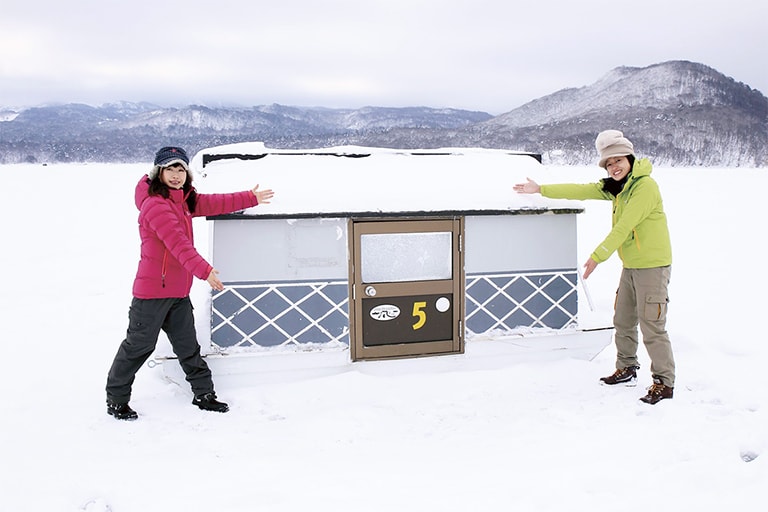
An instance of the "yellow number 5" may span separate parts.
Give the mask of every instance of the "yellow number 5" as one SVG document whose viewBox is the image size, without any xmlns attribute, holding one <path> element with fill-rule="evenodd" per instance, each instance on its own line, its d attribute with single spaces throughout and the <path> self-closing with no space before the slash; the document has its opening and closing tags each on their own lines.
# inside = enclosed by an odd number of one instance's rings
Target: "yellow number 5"
<svg viewBox="0 0 768 512">
<path fill-rule="evenodd" d="M 412 326 L 413 330 L 417 330 L 421 328 L 425 324 L 426 320 L 426 314 L 423 310 L 426 306 L 426 302 L 415 302 L 413 308 L 413 316 L 418 319 L 414 325 Z"/>
</svg>

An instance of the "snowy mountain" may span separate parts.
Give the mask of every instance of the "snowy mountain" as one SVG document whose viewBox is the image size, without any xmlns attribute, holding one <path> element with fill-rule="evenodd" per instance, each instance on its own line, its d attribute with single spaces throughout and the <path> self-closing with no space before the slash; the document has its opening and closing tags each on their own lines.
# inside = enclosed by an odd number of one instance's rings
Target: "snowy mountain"
<svg viewBox="0 0 768 512">
<path fill-rule="evenodd" d="M 642 68 L 617 67 L 591 86 L 574 89 L 566 89 L 534 101 L 510 112 L 474 126 L 469 130 L 474 141 L 484 141 L 492 146 L 515 144 L 544 155 L 545 160 L 567 164 L 591 162 L 594 158 L 594 138 L 596 133 L 609 127 L 623 130 L 639 151 L 663 165 L 743 166 L 768 166 L 768 99 L 763 94 L 704 65 L 683 61 L 674 61 Z"/>
<path fill-rule="evenodd" d="M 384 132 L 394 128 L 406 127 L 424 130 L 456 129 L 472 125 L 491 118 L 491 114 L 463 110 L 420 107 L 393 108 L 369 107 L 358 109 L 332 109 L 317 107 L 296 107 L 273 105 L 242 108 L 234 107 L 212 107 L 193 105 L 181 108 L 162 107 L 146 103 L 122 103 L 94 107 L 81 104 L 72 104 L 31 108 L 17 113 L 6 111 L 0 119 L 0 163 L 35 162 L 133 162 L 146 161 L 161 144 L 183 145 L 192 153 L 209 146 L 248 141 L 263 141 L 273 147 L 319 147 L 337 145 L 360 133 Z"/>
<path fill-rule="evenodd" d="M 270 105 L 250 107 L 215 107 L 192 105 L 181 108 L 123 102 L 94 107 L 80 104 L 45 106 L 16 111 L 0 108 L 0 163 L 31 162 L 145 162 L 161 144 L 181 144 L 193 153 L 205 147 L 244 141 L 262 141 L 274 148 L 316 148 L 350 144 L 398 148 L 479 147 L 519 150 L 540 153 L 545 163 L 562 165 L 594 163 L 594 135 L 605 128 L 621 128 L 634 143 L 639 155 L 652 157 L 657 165 L 752 167 L 768 165 L 768 99 L 763 94 L 704 65 L 685 61 L 671 61 L 642 68 L 622 67 L 612 70 L 592 85 L 562 90 L 495 117 L 483 112 L 422 107 L 339 109 Z"/>
</svg>

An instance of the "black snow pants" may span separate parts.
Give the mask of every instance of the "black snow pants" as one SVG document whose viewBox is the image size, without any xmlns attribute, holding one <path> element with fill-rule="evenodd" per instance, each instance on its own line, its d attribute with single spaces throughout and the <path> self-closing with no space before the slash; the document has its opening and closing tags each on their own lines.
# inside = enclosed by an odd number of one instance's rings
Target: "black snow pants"
<svg viewBox="0 0 768 512">
<path fill-rule="evenodd" d="M 199 395 L 214 391 L 211 372 L 201 355 L 194 325 L 193 307 L 189 298 L 139 299 L 134 297 L 129 310 L 129 324 L 126 337 L 120 345 L 109 372 L 106 389 L 107 399 L 120 403 L 128 403 L 131 396 L 131 390 L 136 374 L 155 349 L 161 329 L 166 333 L 194 394 Z"/>
</svg>

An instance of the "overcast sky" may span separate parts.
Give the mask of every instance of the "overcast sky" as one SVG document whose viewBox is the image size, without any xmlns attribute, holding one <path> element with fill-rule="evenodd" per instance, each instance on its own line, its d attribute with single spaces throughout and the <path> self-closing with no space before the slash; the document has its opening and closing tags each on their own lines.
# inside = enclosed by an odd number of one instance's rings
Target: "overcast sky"
<svg viewBox="0 0 768 512">
<path fill-rule="evenodd" d="M 688 60 L 705 64 L 768 95 L 768 67 L 765 62 L 768 45 L 768 4 L 759 0 L 733 0 L 712 3 L 699 0 L 647 0 L 642 2 L 591 0 L 277 0 L 166 1 L 162 0 L 3 0 L 0 15 L 0 107 L 23 107 L 50 103 L 79 102 L 94 105 L 122 100 L 154 102 L 164 106 L 196 104 L 248 106 L 270 104 L 356 108 L 369 105 L 449 107 L 484 111 L 497 115 L 564 88 L 590 85 L 617 66 L 643 67 L 670 60 Z"/>
</svg>

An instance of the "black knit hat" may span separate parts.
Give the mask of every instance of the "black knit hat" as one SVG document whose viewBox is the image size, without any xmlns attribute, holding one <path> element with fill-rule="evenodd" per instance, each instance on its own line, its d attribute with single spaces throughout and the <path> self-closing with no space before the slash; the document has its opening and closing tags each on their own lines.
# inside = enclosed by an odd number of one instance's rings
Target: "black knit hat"
<svg viewBox="0 0 768 512">
<path fill-rule="evenodd" d="M 152 179 L 156 178 L 159 174 L 160 169 L 167 167 L 173 164 L 181 164 L 185 170 L 189 171 L 189 160 L 185 151 L 183 148 L 178 147 L 166 146 L 157 151 L 152 169 L 149 173 L 149 178 Z"/>
<path fill-rule="evenodd" d="M 185 151 L 185 150 L 179 147 L 174 147 L 166 146 L 157 151 L 154 162 L 154 165 L 162 167 L 166 167 L 176 162 L 182 163 L 187 170 L 189 165 L 189 160 Z"/>
</svg>

